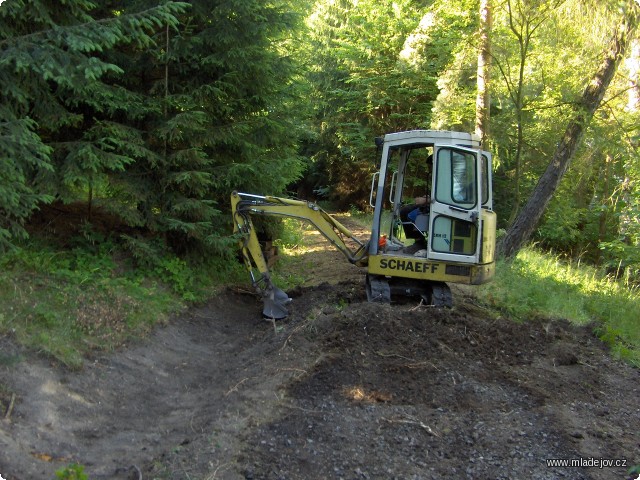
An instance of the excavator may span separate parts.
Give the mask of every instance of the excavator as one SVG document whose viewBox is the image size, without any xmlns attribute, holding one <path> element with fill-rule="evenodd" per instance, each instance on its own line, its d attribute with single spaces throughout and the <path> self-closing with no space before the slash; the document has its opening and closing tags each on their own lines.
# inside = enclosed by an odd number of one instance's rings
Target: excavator
<svg viewBox="0 0 640 480">
<path fill-rule="evenodd" d="M 239 237 L 242 257 L 250 275 L 253 286 L 263 299 L 263 318 L 282 319 L 288 315 L 287 305 L 292 301 L 288 295 L 274 284 L 252 220 L 252 216 L 271 216 L 293 218 L 310 223 L 353 264 L 366 268 L 365 287 L 368 301 L 389 303 L 397 296 L 418 297 L 427 304 L 439 307 L 452 307 L 452 297 L 447 282 L 476 285 L 488 282 L 495 276 L 496 215 L 493 210 L 491 154 L 481 149 L 479 136 L 470 133 L 433 130 L 412 130 L 390 133 L 376 139 L 376 145 L 381 153 L 380 167 L 372 178 L 369 202 L 374 211 L 369 239 L 359 239 L 338 220 L 311 201 L 236 192 L 231 193 L 231 207 L 235 234 Z M 417 193 L 427 193 L 425 204 L 403 215 L 403 200 Z M 411 245 L 419 240 L 424 247 L 417 250 Z M 419 233 L 416 240 L 408 235 L 407 231 Z"/>
</svg>

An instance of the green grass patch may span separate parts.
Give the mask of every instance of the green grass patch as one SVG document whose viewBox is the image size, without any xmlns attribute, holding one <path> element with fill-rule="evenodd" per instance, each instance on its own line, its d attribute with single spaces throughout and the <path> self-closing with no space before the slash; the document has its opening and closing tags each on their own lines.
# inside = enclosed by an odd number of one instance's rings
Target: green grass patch
<svg viewBox="0 0 640 480">
<path fill-rule="evenodd" d="M 209 298 L 220 285 L 241 278 L 243 271 L 238 263 L 220 259 L 204 262 L 192 262 L 164 253 L 153 262 L 141 266 L 129 253 L 107 243 L 95 248 L 77 248 L 70 250 L 57 250 L 33 241 L 19 249 L 0 255 L 0 334 L 10 335 L 20 343 L 34 350 L 50 356 L 72 368 L 80 367 L 86 355 L 93 351 L 109 351 L 121 346 L 133 338 L 144 336 L 155 325 L 162 323 L 191 304 Z"/>
<path fill-rule="evenodd" d="M 510 262 L 498 261 L 495 281 L 478 288 L 479 298 L 487 304 L 518 320 L 522 321 L 538 317 L 566 319 L 577 324 L 596 324 L 597 333 L 611 348 L 616 355 L 640 367 L 640 291 L 625 281 L 617 281 L 604 273 L 592 267 L 564 261 L 560 258 L 531 248 L 524 249 Z"/>
<path fill-rule="evenodd" d="M 278 260 L 270 272 L 274 282 L 281 289 L 286 290 L 294 288 L 303 284 L 310 279 L 306 273 L 309 266 L 307 256 L 308 252 L 308 248 L 305 244 L 304 235 L 305 231 L 316 231 L 315 227 L 306 222 L 291 218 L 285 218 L 281 220 L 282 222 L 282 230 L 279 234 L 279 238 L 274 241 L 279 250 L 279 255 Z"/>
</svg>

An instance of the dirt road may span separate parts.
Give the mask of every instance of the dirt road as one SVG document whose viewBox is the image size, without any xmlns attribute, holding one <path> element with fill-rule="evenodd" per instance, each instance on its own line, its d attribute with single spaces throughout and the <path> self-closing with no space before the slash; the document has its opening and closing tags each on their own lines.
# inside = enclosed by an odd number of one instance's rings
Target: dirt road
<svg viewBox="0 0 640 480">
<path fill-rule="evenodd" d="M 335 252 L 320 250 L 301 260 L 309 284 L 295 290 L 290 318 L 275 325 L 260 320 L 261 306 L 252 296 L 228 290 L 124 350 L 90 359 L 82 371 L 72 372 L 15 346 L 9 338 L 0 338 L 0 394 L 6 411 L 0 411 L 0 475 L 7 480 L 54 479 L 56 471 L 71 463 L 82 464 L 90 479 L 599 479 L 633 478 L 627 470 L 640 462 L 640 371 L 613 360 L 588 328 L 575 328 L 562 321 L 544 320 L 523 325 L 491 316 L 461 290 L 454 292 L 454 309 L 441 311 L 412 303 L 388 306 L 366 303 L 362 271 L 345 263 Z M 583 467 L 549 467 L 546 459 L 578 460 Z M 618 465 L 601 468 L 592 463 L 618 459 Z M 5 406 L 14 398 L 11 411 Z"/>
</svg>

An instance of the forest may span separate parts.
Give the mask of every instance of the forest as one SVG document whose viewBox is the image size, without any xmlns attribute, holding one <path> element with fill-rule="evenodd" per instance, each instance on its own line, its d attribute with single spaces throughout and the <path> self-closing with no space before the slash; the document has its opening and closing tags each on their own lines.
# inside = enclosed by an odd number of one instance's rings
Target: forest
<svg viewBox="0 0 640 480">
<path fill-rule="evenodd" d="M 640 43 L 636 35 L 639 2 L 627 0 L 508 0 L 501 2 L 458 0 L 195 0 L 188 2 L 137 0 L 5 0 L 0 6 L 0 246 L 5 253 L 42 238 L 60 240 L 60 249 L 83 242 L 95 246 L 107 242 L 143 262 L 169 252 L 182 260 L 226 256 L 234 243 L 227 199 L 232 190 L 323 199 L 336 210 L 364 209 L 376 158 L 374 136 L 407 129 L 449 129 L 481 133 L 486 150 L 493 151 L 495 206 L 507 257 L 527 241 L 567 258 L 597 265 L 637 283 L 640 270 L 640 85 Z M 68 218 L 64 233 L 47 230 L 52 214 Z"/>
</svg>

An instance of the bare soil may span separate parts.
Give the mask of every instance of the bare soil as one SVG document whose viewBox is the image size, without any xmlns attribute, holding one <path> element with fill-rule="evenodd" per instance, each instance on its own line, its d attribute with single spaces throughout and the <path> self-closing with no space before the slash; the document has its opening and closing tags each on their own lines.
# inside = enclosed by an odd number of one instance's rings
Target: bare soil
<svg viewBox="0 0 640 480">
<path fill-rule="evenodd" d="M 81 371 L 71 371 L 16 345 L 10 337 L 0 338 L 0 475 L 7 480 L 53 480 L 56 471 L 72 463 L 82 464 L 90 479 L 613 479 L 636 478 L 628 469 L 640 461 L 640 371 L 611 358 L 590 327 L 575 327 L 562 320 L 540 319 L 523 325 L 491 314 L 476 303 L 468 290 L 454 288 L 454 309 L 432 309 L 413 303 L 386 305 L 366 303 L 363 271 L 346 263 L 336 252 L 319 248 L 297 260 L 304 268 L 305 284 L 290 293 L 294 299 L 288 319 L 274 324 L 261 320 L 261 303 L 250 294 L 229 289 L 122 350 L 90 358 Z M 548 467 L 545 459 L 622 460 L 618 466 Z"/>
</svg>

